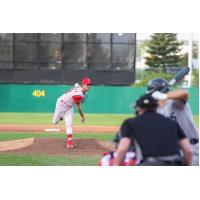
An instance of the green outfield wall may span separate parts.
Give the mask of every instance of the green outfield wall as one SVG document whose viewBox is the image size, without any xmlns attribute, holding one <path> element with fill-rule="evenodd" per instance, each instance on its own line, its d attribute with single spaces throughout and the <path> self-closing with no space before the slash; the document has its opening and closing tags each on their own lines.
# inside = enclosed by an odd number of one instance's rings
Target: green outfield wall
<svg viewBox="0 0 200 200">
<path fill-rule="evenodd" d="M 55 107 L 56 99 L 61 95 L 67 90 L 73 86 L 55 85 L 46 85 L 12 84 L 0 84 L 0 112 L 54 112 Z M 126 113 L 128 114 L 133 112 L 131 108 L 133 103 L 139 96 L 145 92 L 145 88 L 140 88 L 125 86 L 92 86 L 90 91 L 88 93 L 88 97 L 87 101 L 83 105 L 83 111 L 87 113 Z M 190 88 L 189 91 L 190 96 L 189 101 L 194 115 L 199 115 L 199 88 Z"/>
</svg>

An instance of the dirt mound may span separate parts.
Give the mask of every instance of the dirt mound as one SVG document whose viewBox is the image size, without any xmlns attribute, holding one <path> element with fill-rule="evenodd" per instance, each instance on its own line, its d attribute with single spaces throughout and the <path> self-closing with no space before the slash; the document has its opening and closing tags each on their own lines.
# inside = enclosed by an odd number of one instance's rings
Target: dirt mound
<svg viewBox="0 0 200 200">
<path fill-rule="evenodd" d="M 0 152 L 3 151 L 14 150 L 21 149 L 33 144 L 34 140 L 34 138 L 30 138 L 26 139 L 21 139 L 9 141 L 6 141 L 0 142 Z"/>
<path fill-rule="evenodd" d="M 106 142 L 100 142 L 94 139 L 75 139 L 73 140 L 74 148 L 72 149 L 67 149 L 66 146 L 66 139 L 43 138 L 35 138 L 33 144 L 20 149 L 5 151 L 8 152 L 24 154 L 28 154 L 57 155 L 71 155 L 90 156 L 101 155 L 102 153 L 106 151 L 113 150 L 113 146 L 112 143 Z"/>
</svg>

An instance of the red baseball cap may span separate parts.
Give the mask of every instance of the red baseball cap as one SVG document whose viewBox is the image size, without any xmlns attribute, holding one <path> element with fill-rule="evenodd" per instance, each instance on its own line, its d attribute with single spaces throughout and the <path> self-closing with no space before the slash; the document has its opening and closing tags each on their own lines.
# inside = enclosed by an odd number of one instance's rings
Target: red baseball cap
<svg viewBox="0 0 200 200">
<path fill-rule="evenodd" d="M 82 81 L 82 85 L 92 85 L 91 79 L 86 77 L 87 78 L 83 78 Z"/>
</svg>

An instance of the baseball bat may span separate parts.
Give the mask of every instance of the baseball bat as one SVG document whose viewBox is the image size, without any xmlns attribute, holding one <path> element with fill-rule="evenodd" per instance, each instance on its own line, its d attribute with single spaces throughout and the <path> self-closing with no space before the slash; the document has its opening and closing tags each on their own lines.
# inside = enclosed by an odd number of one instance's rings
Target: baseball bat
<svg viewBox="0 0 200 200">
<path fill-rule="evenodd" d="M 184 67 L 170 80 L 168 84 L 171 86 L 178 82 L 179 81 L 186 75 L 189 73 L 190 69 L 187 65 L 186 67 Z"/>
<path fill-rule="evenodd" d="M 186 75 L 189 73 L 190 69 L 187 65 L 186 67 L 183 67 L 180 71 L 179 70 L 177 74 L 175 74 L 175 75 L 168 83 L 169 86 L 173 86 L 174 85 L 178 82 Z M 167 86 L 160 91 L 162 92 L 166 92 L 168 88 L 168 86 Z"/>
</svg>

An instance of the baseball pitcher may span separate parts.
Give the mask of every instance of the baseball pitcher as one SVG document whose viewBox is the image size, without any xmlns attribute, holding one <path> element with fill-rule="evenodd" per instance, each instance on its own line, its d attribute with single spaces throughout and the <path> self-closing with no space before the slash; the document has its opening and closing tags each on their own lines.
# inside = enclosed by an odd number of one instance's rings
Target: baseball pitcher
<svg viewBox="0 0 200 200">
<path fill-rule="evenodd" d="M 73 144 L 72 139 L 73 130 L 72 128 L 74 111 L 73 109 L 74 105 L 76 106 L 79 113 L 81 117 L 81 121 L 84 123 L 85 122 L 85 118 L 83 113 L 82 111 L 81 104 L 85 101 L 87 97 L 85 93 L 90 90 L 91 85 L 92 83 L 90 78 L 85 78 L 82 80 L 82 84 L 81 86 L 77 83 L 75 84 L 73 88 L 66 92 L 60 97 L 57 99 L 55 111 L 53 119 L 53 123 L 55 124 L 59 123 L 60 120 L 64 119 L 66 127 L 67 141 L 67 147 L 68 149 L 73 148 Z"/>
</svg>

